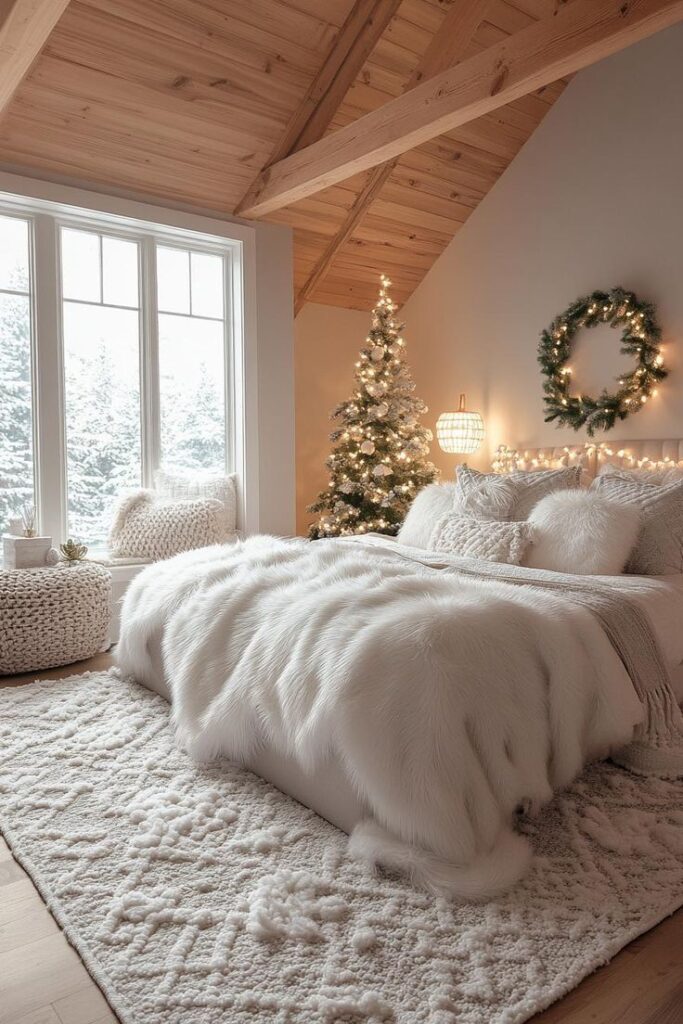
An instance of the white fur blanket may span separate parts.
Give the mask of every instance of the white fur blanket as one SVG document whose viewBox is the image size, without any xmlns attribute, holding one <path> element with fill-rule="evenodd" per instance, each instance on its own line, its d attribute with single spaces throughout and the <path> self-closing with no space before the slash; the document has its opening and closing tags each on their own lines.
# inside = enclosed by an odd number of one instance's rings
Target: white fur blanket
<svg viewBox="0 0 683 1024">
<path fill-rule="evenodd" d="M 264 741 L 311 770 L 332 752 L 375 817 L 357 827 L 351 839 L 351 852 L 409 870 L 422 882 L 465 898 L 489 896 L 510 886 L 524 873 L 530 856 L 526 841 L 512 830 L 516 810 L 542 805 L 592 761 L 629 742 L 644 710 L 615 650 L 590 612 L 546 591 L 435 571 L 390 549 L 363 543 L 286 541 L 260 535 L 239 544 L 189 552 L 147 568 L 133 581 L 124 600 L 118 659 L 122 670 L 153 687 L 160 668 L 150 654 L 161 645 L 163 673 L 170 687 L 179 742 L 199 760 L 222 755 L 244 760 Z"/>
</svg>

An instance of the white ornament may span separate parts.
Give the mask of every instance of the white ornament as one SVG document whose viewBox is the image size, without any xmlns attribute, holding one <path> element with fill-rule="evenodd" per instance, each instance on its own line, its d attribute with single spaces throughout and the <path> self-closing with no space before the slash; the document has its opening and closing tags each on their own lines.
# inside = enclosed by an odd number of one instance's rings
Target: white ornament
<svg viewBox="0 0 683 1024">
<path fill-rule="evenodd" d="M 339 489 L 342 493 L 347 494 L 351 494 L 355 489 L 355 485 L 351 481 L 347 481 L 340 484 Z"/>
<path fill-rule="evenodd" d="M 377 346 L 372 349 L 371 356 L 372 360 L 376 362 L 380 362 L 384 357 L 384 350 L 383 346 Z"/>
<path fill-rule="evenodd" d="M 381 463 L 374 467 L 373 472 L 374 477 L 383 477 L 391 475 L 391 469 L 384 464 Z"/>
<path fill-rule="evenodd" d="M 385 417 L 388 412 L 389 406 L 385 403 L 381 403 L 374 407 L 375 417 L 379 418 Z"/>
<path fill-rule="evenodd" d="M 360 449 L 363 454 L 368 455 L 372 455 L 375 450 L 375 443 L 369 440 L 366 440 L 361 444 Z"/>
</svg>

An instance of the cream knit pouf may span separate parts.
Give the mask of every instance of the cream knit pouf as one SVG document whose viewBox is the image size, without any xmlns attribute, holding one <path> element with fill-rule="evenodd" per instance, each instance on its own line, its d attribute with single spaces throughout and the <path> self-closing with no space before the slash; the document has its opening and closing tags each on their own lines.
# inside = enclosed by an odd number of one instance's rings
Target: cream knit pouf
<svg viewBox="0 0 683 1024">
<path fill-rule="evenodd" d="M 0 676 L 56 667 L 88 658 L 108 647 L 111 609 L 111 573 L 100 565 L 89 563 L 32 570 L 0 571 Z"/>
</svg>

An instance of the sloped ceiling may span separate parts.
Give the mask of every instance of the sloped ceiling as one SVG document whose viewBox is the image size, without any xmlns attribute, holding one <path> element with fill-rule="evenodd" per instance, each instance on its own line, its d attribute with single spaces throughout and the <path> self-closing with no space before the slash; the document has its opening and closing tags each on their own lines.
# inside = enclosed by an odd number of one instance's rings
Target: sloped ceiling
<svg viewBox="0 0 683 1024">
<path fill-rule="evenodd" d="M 0 159 L 4 164 L 231 214 L 262 167 L 271 160 L 291 120 L 331 50 L 354 0 L 96 0 L 73 0 L 0 122 Z M 535 129 L 567 84 L 561 81 L 403 155 L 348 240 L 341 247 L 310 296 L 310 300 L 364 310 L 373 303 L 380 271 L 391 274 L 396 301 L 404 302 Z M 327 130 L 333 131 L 401 94 L 455 0 L 403 0 L 357 76 Z M 363 174 L 271 216 L 294 229 L 295 291 L 302 289 L 360 194 L 366 179 Z M 489 0 L 483 19 L 461 57 L 465 59 L 554 11 L 562 0 Z"/>
</svg>

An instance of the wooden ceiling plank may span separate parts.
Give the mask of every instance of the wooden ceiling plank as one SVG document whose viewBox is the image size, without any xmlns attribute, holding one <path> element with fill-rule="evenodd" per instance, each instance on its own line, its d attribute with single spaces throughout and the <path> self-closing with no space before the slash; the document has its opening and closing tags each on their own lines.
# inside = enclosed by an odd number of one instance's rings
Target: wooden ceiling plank
<svg viewBox="0 0 683 1024">
<path fill-rule="evenodd" d="M 683 19 L 683 0 L 579 0 L 508 38 L 504 42 L 436 76 L 380 109 L 367 114 L 356 123 L 301 150 L 267 169 L 253 193 L 236 211 L 246 217 L 262 216 L 314 193 L 364 169 L 370 169 L 435 136 L 468 123 L 556 79 L 575 72 Z"/>
<path fill-rule="evenodd" d="M 322 138 L 351 85 L 400 5 L 401 0 L 357 0 L 339 33 L 327 58 L 291 121 L 271 162 L 273 162 Z"/>
<path fill-rule="evenodd" d="M 451 66 L 469 43 L 486 12 L 490 0 L 461 0 L 452 7 L 432 41 L 423 59 L 411 76 L 405 87 L 405 93 L 410 92 L 426 78 L 430 78 Z M 320 260 L 303 289 L 297 294 L 295 302 L 295 316 L 329 271 L 337 253 L 341 250 L 358 226 L 388 180 L 398 161 L 397 157 L 372 170 L 365 185 L 343 225 L 327 247 Z"/>
<path fill-rule="evenodd" d="M 0 116 L 4 112 L 47 40 L 54 27 L 68 5 L 69 0 L 5 0 L 0 6 Z"/>
<path fill-rule="evenodd" d="M 291 119 L 269 163 L 274 163 L 321 139 L 341 105 L 351 85 L 400 5 L 401 0 L 356 0 L 353 5 L 325 60 Z M 244 203 L 259 179 L 258 175 L 245 194 Z"/>
</svg>

